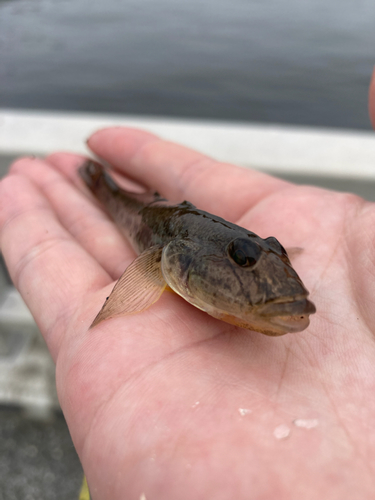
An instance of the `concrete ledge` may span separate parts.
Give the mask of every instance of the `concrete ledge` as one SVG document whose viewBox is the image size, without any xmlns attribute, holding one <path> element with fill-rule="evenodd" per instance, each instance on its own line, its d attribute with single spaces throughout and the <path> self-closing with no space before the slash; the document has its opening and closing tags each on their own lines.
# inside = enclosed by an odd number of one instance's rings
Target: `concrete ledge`
<svg viewBox="0 0 375 500">
<path fill-rule="evenodd" d="M 32 154 L 47 154 L 56 150 L 67 150 L 86 154 L 85 140 L 89 134 L 100 128 L 115 125 L 124 125 L 146 129 L 168 139 L 193 148 L 223 161 L 279 173 L 362 179 L 375 179 L 375 133 L 359 131 L 347 131 L 271 125 L 247 124 L 198 120 L 184 120 L 97 114 L 25 111 L 0 109 L 0 154 L 7 155 Z"/>
</svg>

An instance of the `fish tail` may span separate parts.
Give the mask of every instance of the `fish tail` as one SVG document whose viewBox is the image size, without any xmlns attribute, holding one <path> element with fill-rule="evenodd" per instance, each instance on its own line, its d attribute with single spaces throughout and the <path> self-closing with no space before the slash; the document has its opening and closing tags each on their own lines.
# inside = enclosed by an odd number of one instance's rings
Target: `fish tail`
<svg viewBox="0 0 375 500">
<path fill-rule="evenodd" d="M 94 195 L 106 208 L 116 221 L 116 214 L 123 209 L 133 212 L 139 210 L 145 206 L 144 198 L 149 202 L 149 195 L 128 192 L 121 188 L 112 178 L 103 166 L 97 162 L 92 160 L 88 160 L 78 169 L 78 173 L 87 186 Z"/>
<path fill-rule="evenodd" d="M 119 191 L 119 187 L 113 180 L 106 172 L 103 166 L 96 162 L 92 160 L 87 160 L 78 170 L 79 174 L 84 181 L 88 188 L 95 193 L 100 187 L 103 182 L 109 190 L 114 193 Z"/>
<path fill-rule="evenodd" d="M 148 193 L 135 193 L 129 192 L 121 188 L 112 178 L 103 166 L 98 162 L 91 160 L 87 160 L 78 170 L 78 174 L 95 197 L 103 205 L 107 212 L 116 223 L 121 232 L 128 238 L 134 247 L 138 248 L 134 238 L 138 231 L 142 223 L 141 210 L 151 202 L 155 200 L 155 196 Z"/>
</svg>

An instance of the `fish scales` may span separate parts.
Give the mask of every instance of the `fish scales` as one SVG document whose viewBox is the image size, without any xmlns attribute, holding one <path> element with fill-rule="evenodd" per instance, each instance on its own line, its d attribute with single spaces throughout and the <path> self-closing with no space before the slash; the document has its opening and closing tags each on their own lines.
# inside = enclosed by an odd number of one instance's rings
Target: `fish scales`
<svg viewBox="0 0 375 500">
<path fill-rule="evenodd" d="M 94 325 L 105 319 L 126 314 L 133 314 L 144 310 L 157 300 L 167 285 L 191 304 L 216 318 L 244 328 L 275 336 L 304 330 L 309 325 L 309 316 L 315 312 L 315 307 L 308 298 L 308 292 L 291 264 L 286 251 L 274 236 L 263 239 L 251 231 L 197 208 L 188 201 L 176 204 L 171 203 L 156 194 L 130 193 L 119 187 L 100 163 L 89 160 L 78 172 L 94 195 L 103 205 L 139 256 L 125 271 L 95 320 Z M 145 293 L 134 286 L 141 282 Z M 128 298 L 136 296 L 136 301 Z"/>
</svg>

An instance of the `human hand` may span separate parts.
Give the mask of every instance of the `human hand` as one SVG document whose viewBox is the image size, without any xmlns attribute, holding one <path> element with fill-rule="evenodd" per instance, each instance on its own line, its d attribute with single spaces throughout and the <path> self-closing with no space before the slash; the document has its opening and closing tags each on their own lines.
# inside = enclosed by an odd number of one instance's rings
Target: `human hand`
<svg viewBox="0 0 375 500">
<path fill-rule="evenodd" d="M 108 320 L 88 332 L 88 328 L 116 280 L 135 256 L 115 227 L 84 189 L 76 171 L 84 159 L 76 155 L 57 153 L 43 160 L 26 158 L 16 161 L 0 186 L 0 245 L 13 280 L 33 314 L 56 363 L 58 394 L 68 425 L 88 479 L 93 499 L 138 500 L 143 492 L 148 500 L 223 499 L 372 499 L 374 491 L 375 443 L 371 430 L 375 416 L 374 274 L 375 206 L 353 195 L 336 193 L 312 187 L 296 186 L 260 173 L 221 164 L 189 150 L 163 141 L 146 132 L 117 128 L 97 132 L 88 142 L 92 150 L 123 174 L 174 201 L 188 200 L 199 207 L 250 229 L 262 237 L 276 236 L 285 247 L 304 247 L 293 263 L 318 309 L 305 332 L 272 338 L 223 323 L 196 309 L 172 293 L 165 293 L 158 302 L 142 314 Z M 291 430 L 286 439 L 279 439 L 283 431 L 282 424 Z"/>
</svg>

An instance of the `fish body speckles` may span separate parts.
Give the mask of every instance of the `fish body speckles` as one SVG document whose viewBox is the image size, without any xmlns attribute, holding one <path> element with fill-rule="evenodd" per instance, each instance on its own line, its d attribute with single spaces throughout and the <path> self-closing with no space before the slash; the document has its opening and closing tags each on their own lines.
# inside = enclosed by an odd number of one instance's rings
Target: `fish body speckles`
<svg viewBox="0 0 375 500">
<path fill-rule="evenodd" d="M 315 313 L 315 307 L 307 298 L 308 292 L 290 262 L 287 253 L 275 237 L 263 239 L 254 233 L 214 215 L 200 210 L 187 201 L 177 204 L 171 204 L 157 195 L 128 193 L 118 186 L 100 164 L 90 161 L 78 171 L 88 187 L 104 206 L 139 255 L 125 271 L 92 325 L 111 317 L 139 312 L 145 309 L 157 300 L 167 285 L 192 305 L 223 321 L 245 328 L 276 336 L 305 329 L 309 323 L 309 315 Z"/>
</svg>

